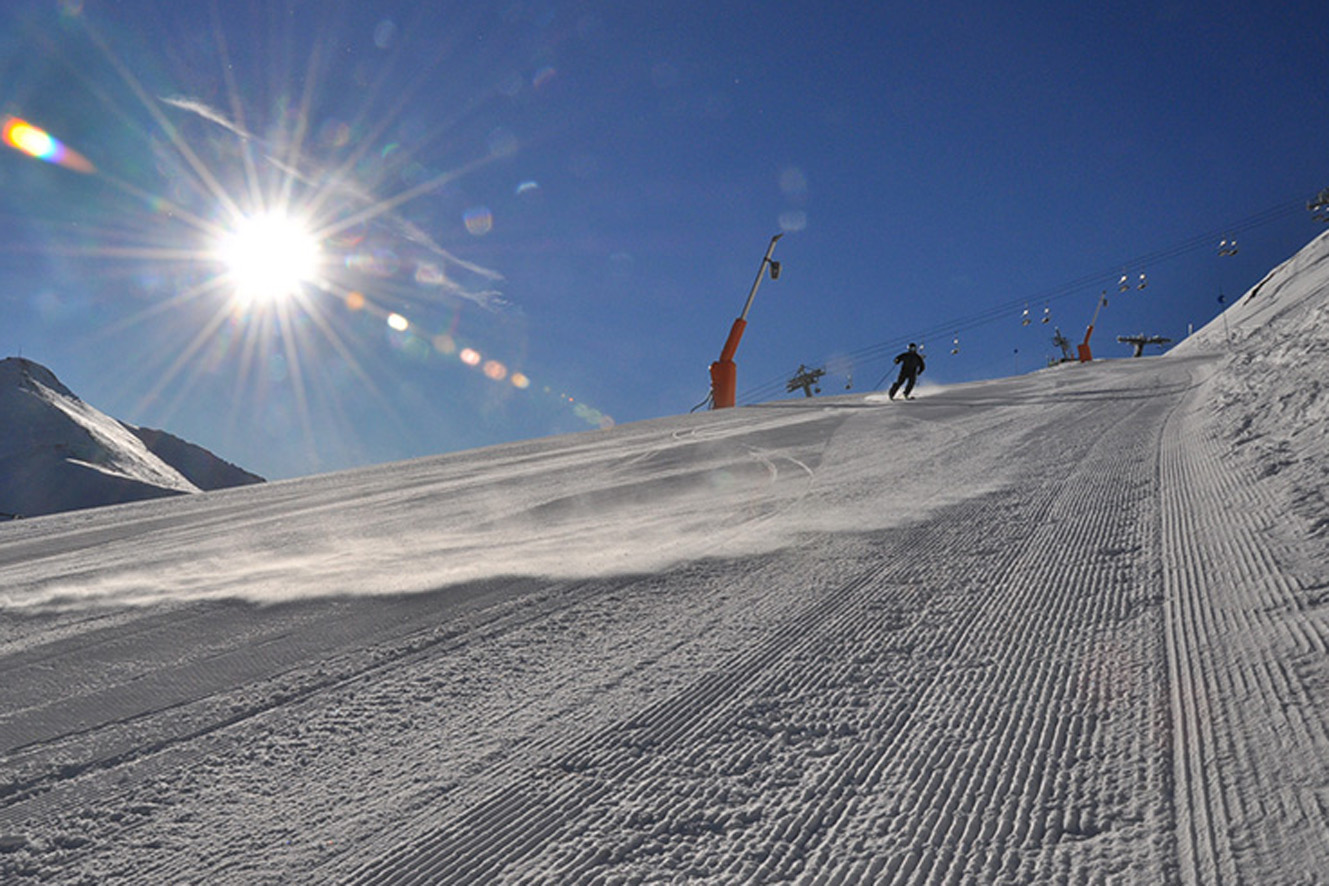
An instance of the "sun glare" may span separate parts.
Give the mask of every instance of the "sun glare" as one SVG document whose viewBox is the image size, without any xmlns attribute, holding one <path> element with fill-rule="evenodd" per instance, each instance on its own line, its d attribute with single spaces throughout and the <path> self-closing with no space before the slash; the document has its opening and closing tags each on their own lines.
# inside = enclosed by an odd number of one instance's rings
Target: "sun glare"
<svg viewBox="0 0 1329 886">
<path fill-rule="evenodd" d="M 297 292 L 302 285 L 313 280 L 319 260 L 319 245 L 302 223 L 283 214 L 271 213 L 244 218 L 219 242 L 217 253 L 226 268 L 238 299 L 245 303 L 279 301 Z"/>
<path fill-rule="evenodd" d="M 518 324 L 488 322 L 485 316 L 503 311 L 502 274 L 458 256 L 443 244 L 492 235 L 503 223 L 480 195 L 464 204 L 430 198 L 455 191 L 457 180 L 518 150 L 514 136 L 456 140 L 480 149 L 467 160 L 434 129 L 401 128 L 401 117 L 432 80 L 414 77 L 379 120 L 375 107 L 340 101 L 340 78 L 327 64 L 337 54 L 333 34 L 317 27 L 284 47 L 284 65 L 308 50 L 307 68 L 296 82 L 284 83 L 281 69 L 272 72 L 272 83 L 232 60 L 220 17 L 235 4 L 213 4 L 213 50 L 170 94 L 158 95 L 134 73 L 138 64 L 153 68 L 152 53 L 124 53 L 81 12 L 79 0 L 62 0 L 128 92 L 143 106 L 130 127 L 156 162 L 140 170 L 102 146 L 97 166 L 38 126 L 0 112 L 0 152 L 8 148 L 80 173 L 109 188 L 108 207 L 128 206 L 137 227 L 108 227 L 91 242 L 68 247 L 72 254 L 144 261 L 134 292 L 149 293 L 138 310 L 106 328 L 107 336 L 172 311 L 179 350 L 160 348 L 136 370 L 144 391 L 137 409 L 175 410 L 222 364 L 235 371 L 230 424 L 271 390 L 289 391 L 291 408 L 274 434 L 302 432 L 307 451 L 315 460 L 322 446 L 315 429 L 325 420 L 354 437 L 343 397 L 379 408 L 393 404 L 378 380 L 404 363 L 455 363 L 496 385 L 492 392 L 533 389 L 533 380 L 497 357 L 508 341 L 466 341 L 495 325 L 494 335 L 517 334 Z M 536 387 L 593 426 L 606 427 L 613 420 L 545 387 Z M 214 107 L 192 93 L 213 94 L 224 80 L 227 111 Z M 409 56 L 396 43 L 384 73 Z M 527 196 L 540 185 L 529 178 L 516 191 Z M 308 21 L 317 24 L 325 4 L 313 4 Z M 256 89 L 246 89 L 250 75 L 259 78 Z M 383 358 L 383 365 L 368 365 L 366 357 Z M 399 143 L 399 132 L 419 136 Z M 319 93 L 325 79 L 333 92 Z"/>
</svg>

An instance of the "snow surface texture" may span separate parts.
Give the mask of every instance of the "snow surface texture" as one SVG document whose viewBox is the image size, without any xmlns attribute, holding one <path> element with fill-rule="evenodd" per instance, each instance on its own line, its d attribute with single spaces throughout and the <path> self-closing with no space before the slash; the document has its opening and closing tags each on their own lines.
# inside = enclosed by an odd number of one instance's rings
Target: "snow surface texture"
<svg viewBox="0 0 1329 886">
<path fill-rule="evenodd" d="M 912 403 L 858 395 L 726 410 L 353 472 L 8 523 L 0 527 L 0 875 L 8 883 L 488 883 L 492 882 L 1319 883 L 1329 869 L 1329 561 L 1324 520 L 1329 240 L 1322 237 L 1181 347 L 1163 357 L 1060 366 L 1027 376 L 926 391 Z"/>
<path fill-rule="evenodd" d="M 221 460 L 207 450 L 161 431 L 130 426 L 111 418 L 77 397 L 45 367 L 21 358 L 0 359 L 0 519 L 42 515 L 259 482 L 263 479 Z"/>
</svg>

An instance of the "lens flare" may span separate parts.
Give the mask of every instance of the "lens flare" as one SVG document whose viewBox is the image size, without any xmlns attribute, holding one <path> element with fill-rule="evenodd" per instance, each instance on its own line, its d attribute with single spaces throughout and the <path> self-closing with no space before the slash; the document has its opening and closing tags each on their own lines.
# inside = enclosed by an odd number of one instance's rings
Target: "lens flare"
<svg viewBox="0 0 1329 886">
<path fill-rule="evenodd" d="M 415 273 L 415 282 L 425 286 L 440 286 L 446 283 L 447 279 L 443 271 L 435 264 L 431 262 L 420 262 Z"/>
<path fill-rule="evenodd" d="M 464 212 L 464 221 L 467 231 L 475 236 L 482 236 L 489 233 L 493 227 L 493 215 L 486 206 L 476 206 Z"/>
<path fill-rule="evenodd" d="M 0 113 L 0 140 L 18 152 L 68 170 L 97 176 L 93 184 L 131 199 L 125 225 L 95 232 L 96 241 L 69 247 L 70 254 L 142 261 L 143 307 L 107 329 L 105 335 L 169 315 L 171 344 L 136 362 L 134 383 L 143 391 L 135 411 L 177 409 L 213 378 L 234 378 L 230 426 L 254 426 L 245 411 L 259 403 L 268 434 L 279 441 L 302 434 L 307 452 L 317 461 L 326 451 L 323 440 L 352 437 L 346 397 L 393 411 L 391 391 L 380 380 L 387 370 L 370 362 L 386 342 L 391 360 L 431 366 L 447 362 L 471 384 L 494 383 L 485 402 L 504 405 L 544 397 L 584 423 L 600 428 L 613 422 L 602 412 L 540 384 L 491 352 L 521 352 L 503 337 L 465 341 L 463 307 L 495 312 L 506 305 L 499 273 L 454 254 L 430 231 L 480 238 L 492 233 L 497 222 L 544 198 L 536 178 L 519 178 L 497 195 L 479 188 L 463 202 L 456 202 L 455 183 L 488 164 L 517 156 L 524 147 L 510 128 L 489 128 L 479 153 L 443 164 L 452 149 L 402 119 L 405 99 L 377 120 L 373 108 L 339 106 L 319 93 L 323 57 L 332 57 L 331 44 L 312 46 L 302 92 L 292 83 L 276 82 L 274 120 L 247 106 L 246 74 L 219 39 L 197 71 L 210 91 L 224 78 L 229 113 L 188 92 L 162 95 L 139 80 L 132 65 L 94 25 L 79 22 L 127 93 L 139 101 L 138 154 L 102 143 L 101 169 L 47 132 L 21 118 Z M 385 18 L 373 30 L 374 46 L 395 53 L 409 34 Z M 558 86 L 558 71 L 546 65 L 527 82 L 537 90 Z M 49 0 L 67 16 L 80 16 L 85 0 Z M 53 295 L 39 303 L 50 316 L 71 310 Z M 500 89 L 511 98 L 527 85 L 517 73 Z M 593 158 L 576 163 L 578 175 L 593 173 Z M 445 196 L 440 208 L 431 209 L 426 197 Z"/>
<path fill-rule="evenodd" d="M 0 139 L 13 148 L 32 157 L 81 173 L 90 174 L 96 172 L 95 168 L 89 160 L 43 130 L 19 118 L 13 117 L 5 117 L 0 135 Z"/>
<path fill-rule="evenodd" d="M 532 86 L 538 90 L 542 88 L 555 78 L 557 71 L 553 66 L 545 66 L 535 73 L 532 79 Z"/>
</svg>

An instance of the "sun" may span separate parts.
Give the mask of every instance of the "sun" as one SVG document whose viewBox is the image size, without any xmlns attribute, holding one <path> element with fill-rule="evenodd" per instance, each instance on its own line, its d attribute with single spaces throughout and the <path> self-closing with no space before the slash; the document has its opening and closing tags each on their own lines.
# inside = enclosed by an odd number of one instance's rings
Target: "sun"
<svg viewBox="0 0 1329 886">
<path fill-rule="evenodd" d="M 226 268 L 226 276 L 233 287 L 237 301 L 243 304 L 275 303 L 299 292 L 303 285 L 314 281 L 320 258 L 319 243 L 302 221 L 279 212 L 273 212 L 241 218 L 231 231 L 220 237 L 215 253 Z"/>
</svg>

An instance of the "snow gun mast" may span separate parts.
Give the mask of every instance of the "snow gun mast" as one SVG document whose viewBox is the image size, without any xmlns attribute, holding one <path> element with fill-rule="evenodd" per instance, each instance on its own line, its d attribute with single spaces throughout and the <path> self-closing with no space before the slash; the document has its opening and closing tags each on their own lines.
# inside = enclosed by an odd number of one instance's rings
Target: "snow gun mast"
<svg viewBox="0 0 1329 886">
<path fill-rule="evenodd" d="M 778 279 L 780 272 L 780 264 L 770 259 L 776 244 L 782 233 L 772 237 L 749 293 L 742 313 L 733 323 L 719 360 L 710 365 L 712 409 L 735 407 L 736 397 L 736 366 L 733 359 L 746 326 L 746 320 L 758 288 L 768 269 L 772 280 Z"/>
<path fill-rule="evenodd" d="M 1100 309 L 1107 303 L 1106 292 L 1100 296 L 1091 321 L 1087 328 L 1083 342 L 1078 345 L 1077 349 L 1079 362 L 1083 363 L 1092 361 L 1092 354 L 1089 343 L 1095 326 Z"/>
</svg>

